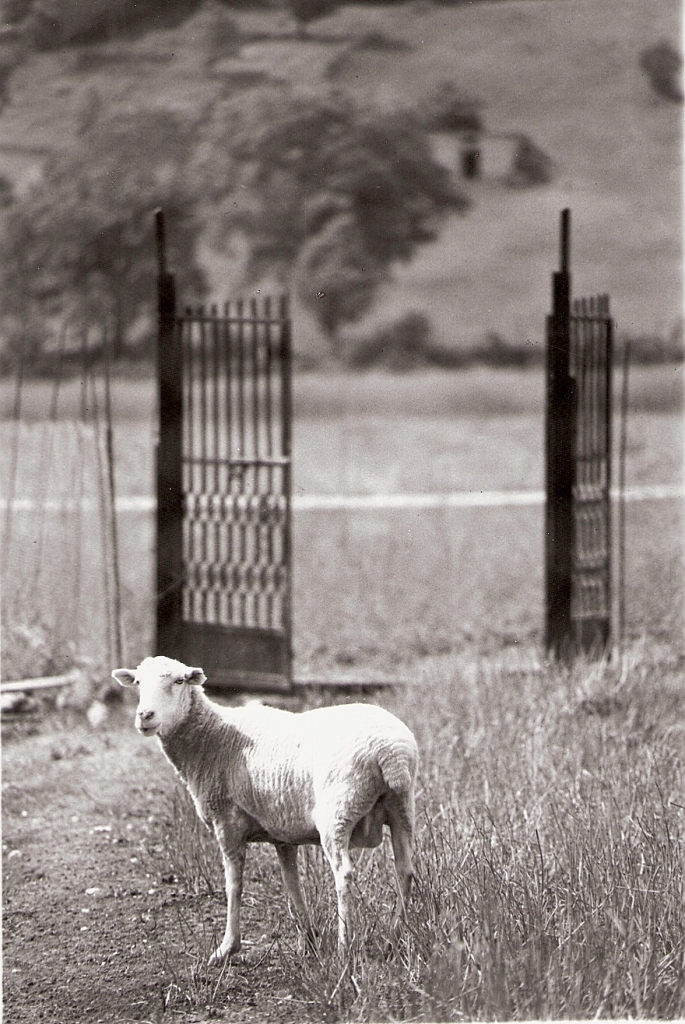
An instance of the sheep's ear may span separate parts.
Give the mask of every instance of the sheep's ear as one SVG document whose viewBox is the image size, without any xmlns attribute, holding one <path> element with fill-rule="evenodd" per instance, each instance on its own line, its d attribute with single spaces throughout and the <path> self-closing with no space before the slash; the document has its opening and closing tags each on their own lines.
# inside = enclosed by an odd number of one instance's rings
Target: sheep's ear
<svg viewBox="0 0 685 1024">
<path fill-rule="evenodd" d="M 117 669 L 112 672 L 112 676 L 120 685 L 128 687 L 138 685 L 137 682 L 135 671 L 124 669 Z"/>
<path fill-rule="evenodd" d="M 184 677 L 184 681 L 192 685 L 202 685 L 206 680 L 206 676 L 201 668 L 189 668 Z"/>
</svg>

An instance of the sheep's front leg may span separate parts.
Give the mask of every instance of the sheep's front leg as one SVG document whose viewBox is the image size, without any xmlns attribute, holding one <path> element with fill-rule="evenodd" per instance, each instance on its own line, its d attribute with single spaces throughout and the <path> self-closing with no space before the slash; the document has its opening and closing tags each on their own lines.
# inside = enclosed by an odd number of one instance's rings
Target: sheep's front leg
<svg viewBox="0 0 685 1024">
<path fill-rule="evenodd" d="M 301 889 L 297 863 L 298 847 L 286 844 L 275 844 L 286 892 L 293 905 L 299 925 L 303 930 L 310 946 L 314 949 L 315 939 L 315 933 L 311 925 Z"/>
<path fill-rule="evenodd" d="M 225 875 L 227 906 L 227 918 L 225 934 L 220 945 L 212 955 L 209 961 L 209 967 L 221 962 L 225 956 L 238 952 L 241 946 L 240 927 L 240 911 L 244 865 L 245 861 L 246 848 L 245 844 L 238 846 L 227 846 L 224 835 L 220 829 L 215 829 L 217 838 L 221 847 Z"/>
</svg>

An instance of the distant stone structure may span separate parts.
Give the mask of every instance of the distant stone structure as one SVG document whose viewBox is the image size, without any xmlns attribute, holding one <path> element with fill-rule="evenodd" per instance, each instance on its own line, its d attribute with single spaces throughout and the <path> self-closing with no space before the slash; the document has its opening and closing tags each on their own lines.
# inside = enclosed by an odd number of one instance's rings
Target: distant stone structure
<svg viewBox="0 0 685 1024">
<path fill-rule="evenodd" d="M 502 133 L 466 131 L 462 132 L 434 131 L 429 134 L 435 159 L 449 170 L 459 180 L 480 180 L 505 183 L 512 178 L 515 171 L 517 153 L 522 137 L 520 133 Z"/>
</svg>

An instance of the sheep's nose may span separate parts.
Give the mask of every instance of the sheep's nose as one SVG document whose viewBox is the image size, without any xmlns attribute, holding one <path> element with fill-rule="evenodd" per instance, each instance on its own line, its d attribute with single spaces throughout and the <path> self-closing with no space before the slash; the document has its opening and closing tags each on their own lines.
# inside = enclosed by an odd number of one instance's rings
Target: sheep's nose
<svg viewBox="0 0 685 1024">
<path fill-rule="evenodd" d="M 138 716 L 141 721 L 146 721 L 153 717 L 154 712 L 151 710 L 138 710 Z"/>
</svg>

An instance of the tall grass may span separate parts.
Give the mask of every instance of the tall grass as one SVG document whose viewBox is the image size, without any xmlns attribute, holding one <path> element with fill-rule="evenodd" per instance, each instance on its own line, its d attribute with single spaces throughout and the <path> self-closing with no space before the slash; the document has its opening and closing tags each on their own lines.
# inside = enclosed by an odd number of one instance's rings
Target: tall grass
<svg viewBox="0 0 685 1024">
<path fill-rule="evenodd" d="M 309 849 L 301 859 L 306 898 L 321 938 L 317 951 L 304 953 L 285 910 L 285 898 L 273 859 L 250 850 L 254 874 L 244 893 L 258 903 L 248 908 L 245 936 L 249 945 L 266 925 L 270 942 L 222 979 L 206 974 L 204 994 L 211 982 L 215 1008 L 224 1005 L 231 987 L 245 982 L 245 970 L 282 972 L 301 1017 L 327 1021 L 630 1017 L 674 1018 L 685 1014 L 685 908 L 684 692 L 680 660 L 642 644 L 612 663 L 578 664 L 574 668 L 510 669 L 500 660 L 447 660 L 389 703 L 415 731 L 421 752 L 415 883 L 407 923 L 393 956 L 386 953 L 394 897 L 390 845 L 356 855 L 356 935 L 349 957 L 341 962 L 335 950 L 335 911 L 332 878 L 319 849 Z M 206 849 L 192 840 L 185 815 L 195 814 L 189 804 L 177 814 L 166 847 L 191 887 L 205 885 Z M 184 939 L 191 951 L 202 944 L 206 921 Z M 188 999 L 176 967 L 177 1000 Z M 210 885 L 221 888 L 218 862 Z M 212 903 L 219 928 L 224 910 Z"/>
<path fill-rule="evenodd" d="M 109 500 L 105 479 L 105 455 L 102 434 L 92 424 L 75 421 L 44 422 L 0 425 L 0 440 L 6 444 L 0 472 L 0 490 L 7 504 L 2 517 L 1 559 L 3 583 L 1 618 L 3 633 L 3 672 L 6 679 L 53 674 L 81 660 L 102 673 L 111 660 L 113 648 L 113 579 Z"/>
</svg>

